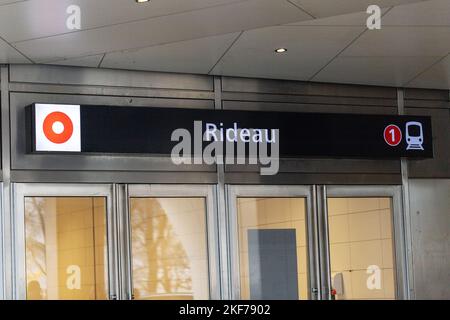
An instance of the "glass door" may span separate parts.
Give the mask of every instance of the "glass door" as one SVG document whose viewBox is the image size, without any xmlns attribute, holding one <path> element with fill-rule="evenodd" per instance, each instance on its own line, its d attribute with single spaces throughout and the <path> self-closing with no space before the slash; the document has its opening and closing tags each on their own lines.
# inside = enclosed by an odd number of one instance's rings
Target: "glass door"
<svg viewBox="0 0 450 320">
<path fill-rule="evenodd" d="M 183 300 L 206 299 L 249 299 L 253 300 L 278 299 L 408 299 L 409 285 L 409 261 L 400 186 L 293 186 L 227 185 L 225 215 L 218 218 L 216 187 L 212 185 L 177 185 L 13 184 L 14 230 L 14 299 L 68 299 L 87 300 L 104 299 Z"/>
<path fill-rule="evenodd" d="M 128 274 L 127 295 L 133 299 L 152 300 L 180 300 L 219 299 L 218 244 L 217 221 L 214 208 L 214 187 L 202 185 L 129 185 L 128 190 L 128 204 L 129 212 L 124 223 L 129 233 L 126 256 L 129 262 L 125 267 Z"/>
<path fill-rule="evenodd" d="M 338 300 L 355 299 L 359 300 L 370 299 L 398 299 L 405 298 L 407 293 L 406 268 L 406 256 L 401 205 L 400 187 L 384 186 L 360 186 L 356 187 L 348 186 L 341 187 L 332 186 L 325 189 L 325 193 L 327 213 L 325 218 L 328 228 L 327 236 L 328 270 L 329 298 Z"/>
<path fill-rule="evenodd" d="M 317 299 L 320 295 L 320 289 L 318 285 L 318 264 L 316 222 L 316 212 L 313 200 L 313 187 L 305 186 L 228 186 L 229 225 L 231 272 L 232 299 L 268 300 L 273 299 L 293 300 L 304 299 Z"/>
<path fill-rule="evenodd" d="M 115 227 L 112 208 L 112 187 L 108 185 L 70 185 L 40 184 L 15 184 L 13 188 L 14 194 L 15 253 L 16 260 L 15 289 L 16 299 L 41 300 L 98 300 L 113 299 L 117 297 L 115 232 Z"/>
</svg>

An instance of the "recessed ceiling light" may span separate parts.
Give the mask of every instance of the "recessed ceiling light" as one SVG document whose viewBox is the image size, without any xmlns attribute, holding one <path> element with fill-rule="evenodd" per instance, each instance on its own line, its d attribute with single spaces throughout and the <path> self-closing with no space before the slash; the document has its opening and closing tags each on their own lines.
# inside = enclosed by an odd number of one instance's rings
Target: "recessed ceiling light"
<svg viewBox="0 0 450 320">
<path fill-rule="evenodd" d="M 138 3 L 143 3 L 148 2 L 151 0 L 134 0 Z"/>
<path fill-rule="evenodd" d="M 287 52 L 287 49 L 285 48 L 279 48 L 275 49 L 275 52 L 278 53 L 283 53 Z"/>
</svg>

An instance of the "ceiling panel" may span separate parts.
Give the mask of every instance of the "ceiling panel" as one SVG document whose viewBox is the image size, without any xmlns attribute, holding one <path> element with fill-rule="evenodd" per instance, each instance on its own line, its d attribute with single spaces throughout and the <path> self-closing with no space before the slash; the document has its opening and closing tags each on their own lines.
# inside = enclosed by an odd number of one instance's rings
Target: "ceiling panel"
<svg viewBox="0 0 450 320">
<path fill-rule="evenodd" d="M 147 47 L 149 46 L 199 38 L 266 26 L 309 19 L 308 15 L 286 1 L 260 0 L 251 0 L 231 5 L 212 8 L 140 21 L 57 36 L 15 43 L 15 46 L 38 62 L 47 62 L 53 60 L 131 49 Z"/>
<path fill-rule="evenodd" d="M 345 56 L 405 56 L 445 56 L 450 50 L 450 28 L 446 27 L 432 27 L 428 28 L 418 27 L 389 27 L 385 26 L 378 30 L 368 30 L 348 48 L 341 54 Z"/>
<path fill-rule="evenodd" d="M 112 68 L 174 72 L 199 73 L 208 73 L 211 69 L 239 35 L 241 33 L 234 33 L 223 35 L 179 42 L 160 46 L 154 46 L 142 49 L 111 53 L 106 55 L 102 63 L 101 67 Z"/>
<path fill-rule="evenodd" d="M 20 52 L 38 63 L 95 67 L 111 68 L 237 76 L 395 86 L 412 86 L 447 89 L 449 85 L 450 63 L 446 57 L 450 52 L 450 0 L 197 0 L 155 0 L 139 5 L 133 0 L 0 0 L 0 35 L 14 46 L 16 50 L 0 38 L 0 63 L 25 63 L 29 61 Z M 82 31 L 68 31 L 65 25 L 66 7 L 74 3 L 82 8 Z M 382 30 L 365 31 L 367 15 L 366 8 L 373 3 L 383 7 Z M 274 54 L 276 47 L 287 47 L 288 53 Z M 319 18 L 313 20 L 310 14 Z"/>
<path fill-rule="evenodd" d="M 418 2 L 424 0 L 289 0 L 296 4 L 300 7 L 304 9 L 311 14 L 316 17 L 327 17 L 335 15 L 341 15 L 347 13 L 362 11 L 365 12 L 369 5 L 378 5 L 381 7 L 387 7 Z"/>
<path fill-rule="evenodd" d="M 0 0 L 0 6 L 9 4 L 14 3 L 29 1 L 30 0 Z"/>
<path fill-rule="evenodd" d="M 4 41 L 0 39 L 0 63 L 30 63 L 30 61 L 10 45 Z"/>
<path fill-rule="evenodd" d="M 383 24 L 387 26 L 450 26 L 450 0 L 433 0 L 413 4 L 406 6 L 396 7 L 389 11 L 387 15 L 383 17 Z"/>
<path fill-rule="evenodd" d="M 104 55 L 100 53 L 100 55 L 87 56 L 78 58 L 68 59 L 50 62 L 47 64 L 58 65 L 74 66 L 85 67 L 98 67 Z"/>
<path fill-rule="evenodd" d="M 117 24 L 149 18 L 191 11 L 216 6 L 232 4 L 243 0 L 153 0 L 148 3 L 137 4 L 134 0 L 31 0 L 24 2 L 19 2 L 9 5 L 0 7 L 0 34 L 8 41 L 13 42 L 73 32 L 66 27 L 66 20 L 69 16 L 65 10 L 71 5 L 78 5 L 81 10 L 82 30 Z"/>
<path fill-rule="evenodd" d="M 241 36 L 213 70 L 212 74 L 230 75 L 252 77 L 277 78 L 301 80 L 307 80 L 324 66 L 359 34 L 363 31 L 363 27 L 312 27 L 302 26 L 292 27 L 281 26 L 248 31 L 244 32 Z M 279 47 L 285 47 L 289 50 L 283 54 L 277 54 L 273 51 Z"/>
<path fill-rule="evenodd" d="M 312 79 L 313 81 L 324 82 L 335 82 L 359 84 L 390 86 L 402 86 L 418 74 L 429 67 L 440 58 L 438 57 L 337 57 L 326 67 Z"/>
<path fill-rule="evenodd" d="M 450 89 L 450 56 L 447 56 L 421 74 L 416 78 L 406 85 L 409 87 L 426 88 L 437 89 Z"/>
</svg>

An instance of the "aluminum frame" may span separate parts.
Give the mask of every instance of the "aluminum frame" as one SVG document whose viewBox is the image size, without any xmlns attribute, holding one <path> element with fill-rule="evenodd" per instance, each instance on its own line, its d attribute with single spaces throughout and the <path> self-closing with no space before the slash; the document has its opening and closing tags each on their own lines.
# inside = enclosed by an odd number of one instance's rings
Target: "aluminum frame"
<svg viewBox="0 0 450 320">
<path fill-rule="evenodd" d="M 117 239 L 116 211 L 113 202 L 113 186 L 102 184 L 13 184 L 13 218 L 12 226 L 14 234 L 13 237 L 13 252 L 14 274 L 10 275 L 13 280 L 13 300 L 26 300 L 26 273 L 25 250 L 25 214 L 24 201 L 26 197 L 104 197 L 106 200 L 107 243 L 108 257 L 108 288 L 109 298 L 113 300 L 117 299 L 119 290 L 118 272 Z"/>
<path fill-rule="evenodd" d="M 2 265 L 4 278 L 3 286 L 3 290 L 4 299 L 12 299 L 12 291 L 13 281 L 10 274 L 14 271 L 11 257 L 12 235 L 12 231 L 10 228 L 12 218 L 11 205 L 11 172 L 10 149 L 10 136 L 11 131 L 10 120 L 10 98 L 8 86 L 9 84 L 9 67 L 2 65 L 0 69 L 1 123 L 1 130 L 2 134 L 1 141 L 1 167 L 2 189 L 2 214 L 1 212 L 3 227 L 1 236 L 3 241 L 2 247 L 4 256 L 3 257 Z"/>
<path fill-rule="evenodd" d="M 316 205 L 314 202 L 314 186 L 287 186 L 279 185 L 275 186 L 261 185 L 227 185 L 227 201 L 229 210 L 228 223 L 229 227 L 228 234 L 228 245 L 229 243 L 228 253 L 231 276 L 231 299 L 236 300 L 241 299 L 240 292 L 240 280 L 238 238 L 238 231 L 237 210 L 236 201 L 238 197 L 258 197 L 305 198 L 306 207 L 305 209 L 307 245 L 308 273 L 308 299 L 320 300 L 321 293 L 319 275 L 320 274 L 319 265 L 316 211 Z"/>
<path fill-rule="evenodd" d="M 331 300 L 331 270 L 329 260 L 330 253 L 329 246 L 328 216 L 327 195 L 327 188 L 323 184 L 318 186 L 315 186 L 316 194 L 315 200 L 317 204 L 317 221 L 319 256 L 320 266 L 319 264 L 320 274 L 320 295 L 322 300 Z"/>
<path fill-rule="evenodd" d="M 402 190 L 403 203 L 404 219 L 405 223 L 404 227 L 405 246 L 407 262 L 408 282 L 409 289 L 406 295 L 408 299 L 415 298 L 415 291 L 414 276 L 413 274 L 414 270 L 412 258 L 412 248 L 411 213 L 410 208 L 409 185 L 409 169 L 408 160 L 402 157 L 401 162 Z M 404 89 L 397 89 L 397 106 L 398 114 L 403 115 L 405 114 L 405 93 Z"/>
<path fill-rule="evenodd" d="M 126 218 L 121 220 L 126 224 L 122 228 L 127 230 L 128 234 L 123 247 L 125 251 L 121 254 L 126 258 L 129 263 L 123 263 L 123 287 L 126 288 L 125 298 L 133 299 L 132 271 L 131 258 L 132 260 L 131 243 L 131 227 L 129 223 L 130 215 L 129 205 L 128 203 L 130 198 L 139 197 L 145 198 L 150 197 L 176 198 L 177 197 L 197 197 L 205 198 L 206 210 L 207 240 L 208 265 L 209 277 L 209 298 L 213 300 L 218 300 L 222 298 L 221 291 L 220 262 L 219 239 L 219 234 L 217 208 L 216 185 L 182 185 L 154 184 L 152 185 L 128 185 L 127 189 L 127 199 L 128 213 Z"/>
<path fill-rule="evenodd" d="M 4 300 L 6 295 L 5 284 L 6 274 L 4 266 L 4 257 L 5 253 L 4 238 L 3 240 L 4 234 L 4 220 L 3 199 L 3 183 L 0 183 L 0 209 L 1 207 L 0 216 L 0 300 Z"/>
<path fill-rule="evenodd" d="M 393 245 L 395 262 L 396 299 L 410 299 L 409 277 L 410 271 L 408 266 L 408 262 L 410 258 L 407 250 L 406 227 L 405 220 L 407 216 L 403 209 L 402 194 L 402 186 L 329 186 L 326 188 L 327 198 L 338 197 L 347 197 L 351 198 L 360 197 L 387 197 L 391 198 L 392 210 L 392 219 L 394 246 Z M 330 269 L 330 258 L 328 252 L 326 264 Z M 328 225 L 326 225 L 326 231 L 328 234 Z"/>
</svg>

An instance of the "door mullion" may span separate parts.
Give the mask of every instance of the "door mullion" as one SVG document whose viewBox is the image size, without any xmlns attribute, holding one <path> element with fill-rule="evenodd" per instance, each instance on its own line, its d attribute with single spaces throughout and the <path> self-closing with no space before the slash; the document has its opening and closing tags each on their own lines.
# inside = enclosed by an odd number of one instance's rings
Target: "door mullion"
<svg viewBox="0 0 450 320">
<path fill-rule="evenodd" d="M 320 185 L 321 186 L 316 186 L 317 192 L 316 192 L 318 224 L 317 228 L 318 230 L 319 249 L 320 273 L 320 286 L 321 290 L 320 295 L 322 300 L 331 300 L 331 273 L 330 262 L 329 239 L 328 221 L 327 202 L 327 193 L 326 186 Z"/>
<path fill-rule="evenodd" d="M 108 241 L 108 266 L 109 300 L 116 300 L 120 298 L 120 284 L 118 275 L 119 273 L 119 256 L 117 248 L 118 248 L 118 223 L 117 225 L 118 208 L 116 198 L 117 200 L 117 190 L 116 185 L 111 185 L 111 195 L 108 199 L 107 219 Z"/>
<path fill-rule="evenodd" d="M 310 194 L 308 198 L 307 218 L 308 242 L 309 261 L 310 279 L 310 299 L 315 300 L 320 300 L 321 295 L 320 276 L 319 244 L 317 223 L 318 219 L 317 210 L 317 197 L 316 186 L 310 186 Z"/>
<path fill-rule="evenodd" d="M 117 275 L 116 279 L 118 284 L 117 289 L 118 294 L 117 298 L 121 300 L 128 300 L 133 298 L 131 258 L 131 254 L 130 243 L 131 243 L 130 234 L 128 190 L 128 185 L 124 184 L 117 184 L 113 187 L 115 188 L 114 197 L 114 201 L 116 209 L 116 216 L 114 220 L 117 224 L 116 231 L 116 237 L 117 239 L 116 244 L 117 260 L 118 262 Z"/>
</svg>

